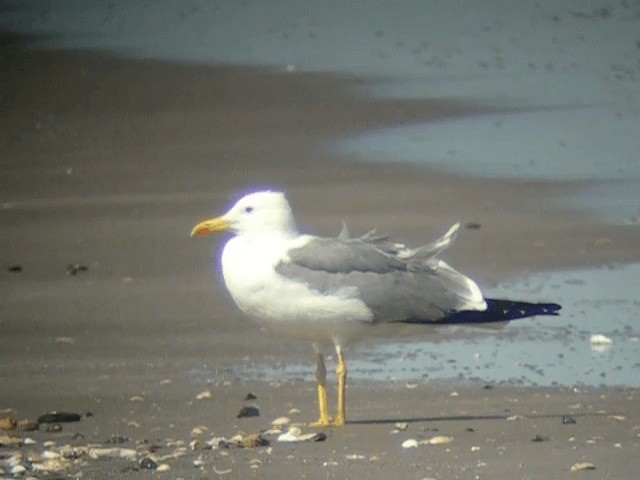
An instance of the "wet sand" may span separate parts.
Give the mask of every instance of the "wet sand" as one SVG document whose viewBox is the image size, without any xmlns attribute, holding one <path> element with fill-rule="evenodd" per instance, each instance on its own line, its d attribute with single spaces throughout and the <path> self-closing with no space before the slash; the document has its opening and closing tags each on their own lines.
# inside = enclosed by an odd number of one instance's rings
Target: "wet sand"
<svg viewBox="0 0 640 480">
<path fill-rule="evenodd" d="M 473 179 L 407 167 L 363 164 L 336 157 L 329 145 L 341 136 L 387 126 L 457 115 L 479 115 L 482 109 L 462 102 L 435 100 L 405 101 L 372 99 L 363 94 L 368 80 L 321 74 L 294 74 L 231 66 L 203 67 L 121 59 L 89 52 L 55 52 L 25 49 L 5 34 L 0 59 L 2 164 L 1 265 L 0 408 L 14 408 L 20 418 L 33 418 L 52 409 L 94 413 L 56 433 L 24 433 L 39 442 L 20 451 L 42 451 L 43 440 L 84 445 L 122 435 L 132 447 L 145 439 L 166 446 L 168 437 L 189 443 L 192 427 L 205 424 L 208 436 L 258 431 L 295 406 L 301 413 L 289 415 L 296 421 L 312 421 L 315 411 L 313 384 L 286 378 L 280 386 L 242 380 L 242 365 L 312 361 L 310 347 L 261 331 L 238 313 L 211 272 L 216 244 L 187 237 L 193 224 L 222 210 L 241 190 L 266 185 L 287 189 L 301 227 L 317 234 L 336 234 L 344 218 L 354 234 L 374 227 L 412 245 L 431 240 L 456 221 L 481 227 L 464 229 L 446 259 L 484 286 L 529 272 L 631 262 L 640 258 L 637 229 L 606 225 L 592 215 L 559 208 L 555 200 L 573 192 L 580 184 Z M 450 478 L 569 478 L 572 464 L 592 461 L 598 470 L 582 472 L 583 478 L 630 478 L 640 469 L 637 390 L 608 388 L 583 391 L 498 386 L 425 384 L 409 390 L 404 383 L 359 381 L 349 386 L 350 421 L 346 429 L 328 430 L 325 443 L 275 444 L 270 453 L 263 449 L 193 452 L 173 461 L 167 477 L 210 478 L 230 468 L 229 478 L 250 476 L 250 459 L 260 458 L 257 476 L 380 478 L 395 476 Z M 68 471 L 118 476 L 137 462 L 93 460 Z M 454 436 L 452 445 L 404 451 L 399 445 L 407 438 L 426 438 L 437 434 Z M 249 390 L 257 395 L 261 416 L 253 419 L 234 418 Z M 408 419 L 408 430 L 390 435 L 395 420 Z M 211 400 L 193 401 L 206 388 L 213 392 Z M 562 425 L 564 414 L 576 415 L 576 425 Z M 67 272 L 72 263 L 87 267 L 73 276 Z M 200 454 L 205 459 L 202 472 L 191 465 Z M 506 422 L 512 414 L 526 418 Z M 539 433 L 546 441 L 530 442 Z M 625 416 L 613 421 L 608 414 Z"/>
</svg>

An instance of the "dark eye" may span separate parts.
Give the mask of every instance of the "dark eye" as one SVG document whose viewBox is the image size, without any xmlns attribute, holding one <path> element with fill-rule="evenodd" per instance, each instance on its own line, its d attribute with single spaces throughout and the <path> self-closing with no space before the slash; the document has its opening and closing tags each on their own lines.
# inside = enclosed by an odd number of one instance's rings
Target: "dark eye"
<svg viewBox="0 0 640 480">
<path fill-rule="evenodd" d="M 253 212 L 254 208 L 250 206 L 248 206 L 245 208 L 245 212 L 248 213 L 249 213 Z"/>
</svg>

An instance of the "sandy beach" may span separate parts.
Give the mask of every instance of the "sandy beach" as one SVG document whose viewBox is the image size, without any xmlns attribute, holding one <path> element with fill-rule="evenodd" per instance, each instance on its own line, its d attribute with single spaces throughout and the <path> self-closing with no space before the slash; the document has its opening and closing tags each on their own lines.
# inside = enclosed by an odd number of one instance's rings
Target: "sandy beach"
<svg viewBox="0 0 640 480">
<path fill-rule="evenodd" d="M 408 166 L 366 164 L 336 155 L 329 146 L 336 138 L 376 128 L 486 113 L 488 108 L 454 100 L 386 100 L 367 97 L 361 88 L 373 79 L 314 73 L 291 73 L 228 65 L 209 67 L 145 60 L 128 60 L 88 51 L 50 51 L 24 48 L 15 34 L 2 35 L 0 134 L 2 145 L 1 208 L 0 409 L 13 409 L 19 418 L 33 419 L 51 410 L 82 413 L 81 421 L 62 425 L 62 432 L 2 430 L 0 434 L 34 439 L 36 444 L 0 449 L 0 457 L 44 451 L 44 441 L 53 440 L 56 446 L 105 444 L 137 450 L 135 459 L 75 459 L 59 474 L 34 473 L 39 478 L 108 478 L 152 476 L 140 467 L 140 460 L 153 454 L 171 468 L 161 478 L 458 478 L 633 478 L 640 469 L 640 414 L 636 388 L 542 388 L 462 382 L 353 382 L 348 386 L 350 422 L 344 429 L 327 429 L 325 441 L 285 445 L 266 435 L 272 447 L 196 449 L 189 442 L 269 429 L 272 420 L 283 415 L 300 424 L 312 420 L 316 409 L 313 383 L 296 378 L 253 380 L 243 379 L 243 366 L 307 363 L 312 371 L 311 348 L 304 343 L 288 342 L 251 324 L 235 309 L 212 269 L 218 243 L 188 238 L 194 224 L 223 210 L 239 193 L 262 185 L 286 190 L 303 229 L 322 235 L 336 235 L 344 219 L 356 235 L 375 227 L 410 245 L 428 242 L 458 220 L 467 226 L 446 259 L 486 287 L 527 273 L 629 263 L 640 258 L 637 228 L 605 224 L 595 215 L 560 207 L 557 200 L 584 186 L 580 183 L 469 178 Z M 401 448 L 406 439 L 427 440 L 435 436 L 452 437 L 451 444 Z M 235 418 L 242 405 L 257 405 L 260 417 Z M 590 463 L 596 468 L 572 473 L 572 465 Z M 392 434 L 397 422 L 405 422 L 407 428 Z M 212 398 L 195 399 L 206 390 Z M 258 399 L 244 401 L 250 391 Z"/>
</svg>

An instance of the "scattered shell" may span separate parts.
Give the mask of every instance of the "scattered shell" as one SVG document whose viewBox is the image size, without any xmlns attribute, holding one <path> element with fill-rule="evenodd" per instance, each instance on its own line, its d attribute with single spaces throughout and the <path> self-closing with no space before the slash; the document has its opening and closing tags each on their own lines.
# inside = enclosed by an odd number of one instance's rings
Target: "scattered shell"
<svg viewBox="0 0 640 480">
<path fill-rule="evenodd" d="M 346 461 L 347 460 L 362 460 L 366 459 L 366 456 L 359 454 L 349 454 L 345 456 Z"/>
<path fill-rule="evenodd" d="M 216 474 L 220 475 L 224 475 L 229 474 L 232 472 L 232 469 L 220 470 L 213 466 L 213 470 Z"/>
<path fill-rule="evenodd" d="M 426 445 L 443 445 L 448 444 L 453 442 L 453 437 L 445 436 L 436 436 L 424 441 Z"/>
<path fill-rule="evenodd" d="M 475 452 L 480 451 L 480 447 L 478 446 L 472 446 L 470 450 L 472 451 L 470 452 Z"/>
<path fill-rule="evenodd" d="M 401 444 L 402 448 L 406 449 L 411 448 L 417 448 L 418 446 L 418 441 L 415 439 L 407 439 Z"/>
<path fill-rule="evenodd" d="M 394 425 L 395 428 L 400 431 L 404 431 L 408 429 L 408 423 L 406 422 L 396 422 Z"/>
<path fill-rule="evenodd" d="M 256 417 L 260 415 L 258 408 L 251 406 L 244 406 L 237 415 L 236 417 L 239 418 L 252 417 Z"/>
<path fill-rule="evenodd" d="M 192 429 L 190 433 L 191 438 L 192 437 L 196 437 L 201 435 L 205 433 L 209 429 L 205 426 L 201 425 L 202 426 L 197 426 Z"/>
<path fill-rule="evenodd" d="M 608 419 L 609 418 L 616 421 L 621 422 L 625 421 L 626 419 L 626 417 L 622 415 L 609 415 Z"/>
<path fill-rule="evenodd" d="M 521 420 L 525 419 L 525 417 L 521 415 L 513 415 L 506 418 L 507 421 L 512 421 Z"/>
<path fill-rule="evenodd" d="M 135 395 L 131 397 L 130 397 L 129 401 L 133 403 L 143 402 L 144 400 L 145 399 L 141 396 L 139 395 Z"/>
<path fill-rule="evenodd" d="M 206 465 L 206 461 L 200 456 L 199 456 L 195 459 L 194 459 L 192 463 L 194 467 L 201 467 L 205 465 Z"/>
<path fill-rule="evenodd" d="M 323 432 L 302 434 L 301 429 L 297 427 L 291 427 L 288 431 L 278 436 L 277 440 L 280 442 L 301 442 L 312 441 L 317 442 L 326 440 L 326 436 Z"/>
<path fill-rule="evenodd" d="M 158 465 L 156 469 L 157 472 L 166 472 L 170 470 L 171 468 L 169 464 L 165 463 Z"/>
<path fill-rule="evenodd" d="M 452 392 L 451 392 L 449 396 L 451 397 L 455 397 L 459 396 L 458 392 L 454 391 Z"/>
<path fill-rule="evenodd" d="M 22 445 L 22 439 L 18 437 L 13 437 L 6 435 L 0 435 L 0 447 L 18 447 Z"/>
<path fill-rule="evenodd" d="M 138 428 L 142 425 L 139 422 L 135 421 L 129 421 L 127 424 L 128 427 L 133 428 Z"/>
<path fill-rule="evenodd" d="M 30 468 L 35 472 L 54 472 L 66 470 L 71 467 L 71 462 L 63 457 L 58 458 L 48 459 L 42 462 L 32 463 Z"/>
<path fill-rule="evenodd" d="M 271 422 L 273 426 L 280 427 L 287 425 L 291 422 L 290 418 L 289 418 L 285 416 L 282 416 L 275 419 Z"/>
<path fill-rule="evenodd" d="M 25 437 L 23 441 L 23 444 L 26 445 L 33 445 L 37 443 L 35 440 L 30 437 Z"/>
<path fill-rule="evenodd" d="M 574 464 L 571 468 L 571 472 L 576 472 L 584 470 L 595 470 L 596 468 L 594 464 L 587 462 L 581 462 Z"/>
<path fill-rule="evenodd" d="M 164 379 L 159 382 L 160 385 L 167 385 L 172 383 L 172 380 L 170 379 Z"/>
<path fill-rule="evenodd" d="M 109 458 L 123 458 L 131 460 L 135 460 L 136 456 L 136 450 L 124 448 L 112 447 L 114 448 L 93 448 L 89 449 L 88 454 L 92 459 Z"/>
<path fill-rule="evenodd" d="M 12 476 L 19 476 L 23 475 L 26 471 L 26 467 L 25 467 L 21 465 L 16 465 L 12 467 L 9 471 Z"/>
<path fill-rule="evenodd" d="M 54 343 L 61 343 L 70 344 L 74 343 L 75 339 L 73 337 L 63 336 L 59 336 L 54 339 Z"/>
<path fill-rule="evenodd" d="M 331 460 L 323 462 L 323 466 L 325 467 L 332 466 L 337 466 L 340 464 L 336 461 L 334 460 Z"/>
<path fill-rule="evenodd" d="M 406 383 L 405 386 L 408 389 L 414 389 L 419 385 L 416 383 Z"/>
<path fill-rule="evenodd" d="M 262 465 L 262 461 L 259 459 L 255 458 L 250 460 L 249 464 L 252 469 L 256 469 L 260 467 Z"/>
<path fill-rule="evenodd" d="M 295 408 L 291 408 L 288 413 L 291 415 L 299 414 L 302 412 L 299 409 Z"/>
<path fill-rule="evenodd" d="M 211 390 L 205 390 L 196 395 L 195 399 L 197 400 L 201 400 L 210 399 L 213 397 L 213 394 Z"/>
<path fill-rule="evenodd" d="M 48 440 L 44 442 L 43 445 L 46 448 L 50 448 L 56 445 L 56 442 L 52 440 Z"/>
</svg>

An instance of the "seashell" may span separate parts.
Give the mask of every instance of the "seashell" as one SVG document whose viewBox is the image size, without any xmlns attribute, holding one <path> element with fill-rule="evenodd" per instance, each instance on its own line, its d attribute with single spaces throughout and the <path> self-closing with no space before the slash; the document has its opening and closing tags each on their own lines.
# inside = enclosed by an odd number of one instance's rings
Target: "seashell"
<svg viewBox="0 0 640 480">
<path fill-rule="evenodd" d="M 213 396 L 213 394 L 211 390 L 205 390 L 196 395 L 195 399 L 198 400 L 202 400 L 211 399 Z"/>
<path fill-rule="evenodd" d="M 291 427 L 288 431 L 278 436 L 277 441 L 282 442 L 300 442 L 301 429 L 297 427 Z"/>
<path fill-rule="evenodd" d="M 23 475 L 26 471 L 26 467 L 25 467 L 21 465 L 15 465 L 9 469 L 9 473 L 13 476 L 19 476 Z"/>
<path fill-rule="evenodd" d="M 191 430 L 190 435 L 192 437 L 196 437 L 201 435 L 205 433 L 208 429 L 206 426 L 196 426 Z"/>
<path fill-rule="evenodd" d="M 145 401 L 143 400 L 145 399 L 141 396 L 139 395 L 135 395 L 131 397 L 130 397 L 129 401 L 133 403 L 137 403 Z"/>
<path fill-rule="evenodd" d="M 123 458 L 131 460 L 136 460 L 136 451 L 132 449 L 114 447 L 112 448 L 93 448 L 89 449 L 88 454 L 92 459 L 109 458 Z"/>
<path fill-rule="evenodd" d="M 291 408 L 288 413 L 291 415 L 299 414 L 302 412 L 299 409 L 295 408 Z"/>
<path fill-rule="evenodd" d="M 445 436 L 435 436 L 425 441 L 427 445 L 443 445 L 448 444 L 453 442 L 453 437 Z"/>
<path fill-rule="evenodd" d="M 273 426 L 280 427 L 287 425 L 291 422 L 290 418 L 289 418 L 285 416 L 282 416 L 275 419 L 271 422 Z"/>
<path fill-rule="evenodd" d="M 416 439 L 407 439 L 401 444 L 402 448 L 406 449 L 411 448 L 416 448 L 418 447 L 418 443 Z"/>
<path fill-rule="evenodd" d="M 166 463 L 161 463 L 163 464 L 158 465 L 156 469 L 157 472 L 166 472 L 170 470 L 171 469 L 170 465 Z"/>
<path fill-rule="evenodd" d="M 581 462 L 574 464 L 571 468 L 571 472 L 576 472 L 584 470 L 595 470 L 596 468 L 594 464 L 587 462 Z"/>
<path fill-rule="evenodd" d="M 206 461 L 201 458 L 203 457 L 199 456 L 195 459 L 194 459 L 192 463 L 194 467 L 201 467 L 205 465 L 206 465 Z"/>
<path fill-rule="evenodd" d="M 48 440 L 44 442 L 43 445 L 46 448 L 50 448 L 56 445 L 56 442 L 52 440 Z"/>
<path fill-rule="evenodd" d="M 622 422 L 626 420 L 626 417 L 622 415 L 609 415 L 608 418 L 619 422 Z"/>
<path fill-rule="evenodd" d="M 232 471 L 232 469 L 220 470 L 213 466 L 213 471 L 218 475 L 223 475 L 230 474 Z"/>
<path fill-rule="evenodd" d="M 66 470 L 70 468 L 72 463 L 68 460 L 61 457 L 59 458 L 54 458 L 46 460 L 42 462 L 36 463 L 32 463 L 31 467 L 34 472 L 54 472 Z"/>
<path fill-rule="evenodd" d="M 408 423 L 406 422 L 396 422 L 394 425 L 395 428 L 400 431 L 403 431 L 408 429 Z"/>
<path fill-rule="evenodd" d="M 13 437 L 6 435 L 0 435 L 0 447 L 18 447 L 22 445 L 22 439 L 18 437 Z"/>
<path fill-rule="evenodd" d="M 347 460 L 363 460 L 367 458 L 363 455 L 357 454 L 349 454 L 345 456 L 346 461 Z"/>
<path fill-rule="evenodd" d="M 323 466 L 325 467 L 332 466 L 338 466 L 339 464 L 338 462 L 333 460 L 331 460 L 323 462 Z"/>
</svg>

